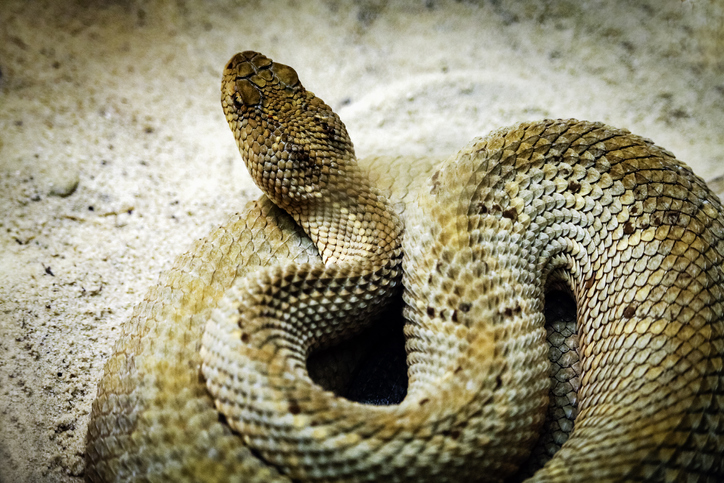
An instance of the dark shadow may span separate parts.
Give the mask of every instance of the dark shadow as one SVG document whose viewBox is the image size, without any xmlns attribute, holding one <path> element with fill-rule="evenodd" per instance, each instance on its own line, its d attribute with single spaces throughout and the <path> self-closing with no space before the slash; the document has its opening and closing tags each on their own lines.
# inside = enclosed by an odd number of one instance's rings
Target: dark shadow
<svg viewBox="0 0 724 483">
<path fill-rule="evenodd" d="M 313 381 L 325 389 L 352 401 L 374 405 L 391 405 L 398 404 L 406 397 L 408 383 L 405 344 L 403 331 L 402 304 L 401 300 L 387 310 L 368 328 L 340 344 L 314 352 L 307 361 L 308 372 Z"/>
<path fill-rule="evenodd" d="M 546 294 L 544 314 L 545 314 L 546 328 L 549 343 L 553 340 L 560 340 L 565 337 L 566 342 L 557 350 L 551 350 L 549 345 L 549 359 L 551 363 L 551 387 L 549 395 L 549 406 L 539 439 L 533 447 L 530 456 L 521 466 L 519 472 L 510 479 L 505 481 L 520 482 L 531 477 L 551 459 L 560 446 L 561 433 L 559 424 L 561 407 L 559 399 L 555 393 L 566 380 L 557 380 L 553 373 L 559 367 L 561 351 L 577 350 L 574 346 L 569 347 L 567 343 L 572 341 L 572 336 L 577 342 L 576 331 L 576 303 L 569 289 L 555 287 Z"/>
</svg>

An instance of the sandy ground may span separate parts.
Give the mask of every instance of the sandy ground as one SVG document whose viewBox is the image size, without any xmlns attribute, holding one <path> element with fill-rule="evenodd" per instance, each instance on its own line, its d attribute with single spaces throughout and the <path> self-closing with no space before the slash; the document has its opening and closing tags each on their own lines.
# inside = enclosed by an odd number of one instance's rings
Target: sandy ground
<svg viewBox="0 0 724 483">
<path fill-rule="evenodd" d="M 237 51 L 253 49 L 296 68 L 303 83 L 332 106 L 346 123 L 360 155 L 409 153 L 448 156 L 473 138 L 499 126 L 546 117 L 573 117 L 604 121 L 648 137 L 671 150 L 724 193 L 724 6 L 717 0 L 434 1 L 334 0 L 302 2 L 80 0 L 73 2 L 2 0 L 0 6 L 0 482 L 79 482 L 84 474 L 84 439 L 95 388 L 120 326 L 147 289 L 178 254 L 257 193 L 245 173 L 219 105 L 220 74 L 225 62 Z"/>
</svg>

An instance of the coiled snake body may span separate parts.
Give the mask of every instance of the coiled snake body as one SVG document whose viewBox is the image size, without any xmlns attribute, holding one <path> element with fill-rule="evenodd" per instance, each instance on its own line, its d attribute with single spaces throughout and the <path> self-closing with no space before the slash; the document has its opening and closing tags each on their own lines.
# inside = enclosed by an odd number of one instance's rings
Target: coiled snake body
<svg viewBox="0 0 724 483">
<path fill-rule="evenodd" d="M 536 443 L 551 453 L 550 420 L 560 418 L 559 433 L 575 418 L 575 428 L 555 456 L 531 476 L 533 481 L 718 481 L 724 478 L 724 279 L 724 217 L 720 201 L 688 167 L 648 140 L 599 123 L 555 119 L 522 124 L 481 137 L 438 166 L 426 160 L 381 159 L 360 168 L 343 124 L 328 106 L 301 85 L 294 70 L 252 51 L 235 55 L 224 69 L 222 105 L 249 172 L 265 194 L 181 256 L 135 311 L 106 366 L 93 407 L 87 442 L 86 479 L 99 481 L 504 481 L 523 465 Z M 319 386 L 308 375 L 306 361 L 312 352 L 362 330 L 403 287 L 408 384 L 406 397 L 398 404 L 375 406 L 349 400 Z M 551 390 L 549 353 L 563 354 L 559 336 L 546 331 L 543 308 L 547 288 L 566 285 L 577 303 L 577 337 L 568 337 L 572 350 L 564 383 Z M 548 399 L 559 405 L 546 415 Z"/>
</svg>

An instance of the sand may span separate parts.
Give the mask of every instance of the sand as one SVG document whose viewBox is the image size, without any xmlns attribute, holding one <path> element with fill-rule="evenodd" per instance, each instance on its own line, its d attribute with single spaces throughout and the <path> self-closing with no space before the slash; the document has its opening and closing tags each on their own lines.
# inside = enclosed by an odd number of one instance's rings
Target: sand
<svg viewBox="0 0 724 483">
<path fill-rule="evenodd" d="M 3 0 L 0 6 L 0 414 L 0 482 L 80 482 L 83 476 L 84 439 L 96 386 L 122 324 L 144 293 L 176 256 L 258 193 L 246 174 L 218 104 L 222 65 L 237 51 L 253 49 L 294 67 L 305 85 L 335 108 L 347 125 L 359 155 L 425 153 L 447 157 L 476 136 L 515 122 L 550 117 L 573 117 L 606 122 L 656 140 L 724 193 L 724 6 L 716 0 L 571 1 L 340 1 L 84 1 L 68 2 Z"/>
</svg>

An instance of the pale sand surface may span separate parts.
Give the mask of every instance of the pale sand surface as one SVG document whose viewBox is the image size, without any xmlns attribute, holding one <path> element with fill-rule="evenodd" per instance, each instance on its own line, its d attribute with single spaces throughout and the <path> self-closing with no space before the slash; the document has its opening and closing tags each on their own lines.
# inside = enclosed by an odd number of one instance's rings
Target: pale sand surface
<svg viewBox="0 0 724 483">
<path fill-rule="evenodd" d="M 478 135 L 515 122 L 550 117 L 572 117 L 602 121 L 651 138 L 677 155 L 708 181 L 724 176 L 724 8 L 719 0 L 567 1 L 433 1 L 387 2 L 383 0 L 287 2 L 123 1 L 32 2 L 4 0 L 0 3 L 0 387 L 0 482 L 80 481 L 83 474 L 84 439 L 95 388 L 120 327 L 144 293 L 176 256 L 258 193 L 246 174 L 219 106 L 220 73 L 225 63 L 236 51 L 254 49 L 295 68 L 304 84 L 336 109 L 346 123 L 359 155 L 421 153 L 448 156 Z M 724 193 L 722 178 L 714 183 Z"/>
</svg>

